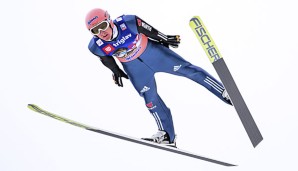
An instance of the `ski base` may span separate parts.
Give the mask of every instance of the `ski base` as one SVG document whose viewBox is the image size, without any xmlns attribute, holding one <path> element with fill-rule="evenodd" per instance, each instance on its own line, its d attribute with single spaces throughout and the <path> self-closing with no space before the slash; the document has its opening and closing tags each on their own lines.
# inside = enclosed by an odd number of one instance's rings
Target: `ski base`
<svg viewBox="0 0 298 171">
<path fill-rule="evenodd" d="M 233 78 L 223 58 L 222 58 L 213 63 L 213 64 L 225 87 L 229 95 L 242 123 L 250 139 L 253 146 L 254 147 L 256 147 L 263 139 L 263 138 L 251 114 Z"/>
<path fill-rule="evenodd" d="M 213 159 L 205 157 L 189 152 L 177 148 L 161 145 L 147 141 L 140 139 L 131 137 L 117 133 L 100 129 L 83 124 L 63 117 L 47 111 L 33 104 L 28 104 L 28 108 L 34 111 L 47 116 L 51 117 L 55 119 L 84 129 L 102 134 L 108 136 L 127 141 L 143 145 L 170 152 L 190 157 L 217 164 L 225 166 L 238 166 L 233 164 L 232 164 Z"/>
</svg>

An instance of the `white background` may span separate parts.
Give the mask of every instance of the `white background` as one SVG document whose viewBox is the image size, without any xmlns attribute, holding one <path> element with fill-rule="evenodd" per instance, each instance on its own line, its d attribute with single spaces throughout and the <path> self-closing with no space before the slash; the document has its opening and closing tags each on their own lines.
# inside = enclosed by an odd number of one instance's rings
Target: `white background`
<svg viewBox="0 0 298 171">
<path fill-rule="evenodd" d="M 25 0 L 1 1 L 0 10 L 1 31 L 0 36 L 0 106 L 0 171 L 50 171 L 146 170 L 169 170 L 173 171 L 188 170 L 220 171 L 227 170 L 243 171 L 260 170 L 297 170 L 298 139 L 297 79 L 297 6 L 294 0 L 231 0 L 189 1 L 153 0 L 149 1 L 121 0 L 63 0 Z M 190 18 L 195 15 L 200 15 L 220 50 L 251 112 L 263 135 L 264 139 L 257 148 L 253 148 L 234 108 L 223 103 L 202 87 L 184 78 L 160 73 L 156 75 L 159 92 L 172 111 L 178 137 L 177 142 L 180 148 L 209 157 L 239 165 L 233 169 L 112 138 L 75 127 L 32 112 L 26 107 L 28 103 L 34 103 L 52 112 L 92 126 L 136 137 L 150 136 L 157 130 L 154 120 L 145 107 L 143 102 L 128 80 L 124 80 L 124 87 L 120 88 L 114 85 L 111 74 L 87 48 L 91 35 L 86 29 L 84 23 L 85 14 L 91 9 L 96 7 L 107 9 L 113 18 L 123 14 L 136 14 L 155 27 L 166 34 L 181 34 L 181 45 L 175 51 L 191 62 L 202 67 L 217 77 L 215 71 L 188 25 Z"/>
</svg>

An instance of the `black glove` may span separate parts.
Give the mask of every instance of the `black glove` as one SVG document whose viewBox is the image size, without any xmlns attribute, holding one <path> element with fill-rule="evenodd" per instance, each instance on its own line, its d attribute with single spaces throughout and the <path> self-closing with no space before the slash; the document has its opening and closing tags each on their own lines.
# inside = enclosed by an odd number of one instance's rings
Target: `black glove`
<svg viewBox="0 0 298 171">
<path fill-rule="evenodd" d="M 168 47 L 169 46 L 173 47 L 174 48 L 178 48 L 179 43 L 180 45 L 180 40 L 181 40 L 179 35 L 167 35 L 167 39 L 166 41 L 162 41 L 163 44 Z"/>
<path fill-rule="evenodd" d="M 113 79 L 116 85 L 120 86 L 118 87 L 123 87 L 122 77 L 126 78 L 127 80 L 128 78 L 127 74 L 126 74 L 119 68 L 117 69 L 113 70 Z"/>
</svg>

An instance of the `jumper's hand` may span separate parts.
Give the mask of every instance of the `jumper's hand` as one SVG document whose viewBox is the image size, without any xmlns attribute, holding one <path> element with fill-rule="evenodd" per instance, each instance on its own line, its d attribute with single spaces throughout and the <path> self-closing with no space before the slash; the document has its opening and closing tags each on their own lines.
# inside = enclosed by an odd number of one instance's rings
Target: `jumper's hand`
<svg viewBox="0 0 298 171">
<path fill-rule="evenodd" d="M 114 72 L 113 75 L 113 79 L 116 85 L 120 86 L 118 87 L 123 87 L 122 77 L 126 78 L 127 80 L 128 78 L 127 74 L 126 74 L 121 70 L 117 71 L 119 72 Z"/>
<path fill-rule="evenodd" d="M 180 45 L 180 40 L 181 40 L 179 35 L 167 35 L 167 39 L 165 43 L 174 48 L 178 48 L 179 43 Z"/>
</svg>

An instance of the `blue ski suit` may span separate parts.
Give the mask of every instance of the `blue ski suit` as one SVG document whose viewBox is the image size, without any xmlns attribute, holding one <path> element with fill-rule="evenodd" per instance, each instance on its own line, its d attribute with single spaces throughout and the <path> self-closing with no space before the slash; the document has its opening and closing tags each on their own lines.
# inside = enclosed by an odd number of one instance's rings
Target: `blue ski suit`
<svg viewBox="0 0 298 171">
<path fill-rule="evenodd" d="M 96 35 L 92 38 L 89 44 L 89 50 L 98 57 L 104 57 L 117 58 L 121 63 L 131 82 L 138 93 L 144 98 L 146 106 L 154 118 L 157 124 L 159 130 L 166 131 L 169 135 L 171 141 L 174 141 L 175 133 L 171 112 L 157 92 L 157 88 L 154 75 L 158 72 L 163 72 L 179 76 L 182 76 L 190 79 L 206 88 L 220 99 L 229 104 L 232 104 L 221 96 L 224 89 L 223 84 L 201 68 L 192 64 L 184 59 L 179 55 L 167 47 L 156 41 L 151 40 L 148 36 L 138 31 L 137 27 L 143 27 L 149 30 L 153 28 L 136 19 L 136 15 L 123 15 L 113 21 L 117 28 L 118 34 L 116 38 L 111 41 L 106 41 L 99 39 Z"/>
</svg>

